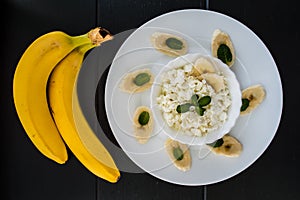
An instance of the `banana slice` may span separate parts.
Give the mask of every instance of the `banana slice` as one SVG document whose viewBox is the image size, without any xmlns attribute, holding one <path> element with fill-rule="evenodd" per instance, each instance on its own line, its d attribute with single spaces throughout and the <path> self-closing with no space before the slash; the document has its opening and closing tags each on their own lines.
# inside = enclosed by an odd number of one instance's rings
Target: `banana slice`
<svg viewBox="0 0 300 200">
<path fill-rule="evenodd" d="M 250 113 L 257 107 L 261 104 L 265 97 L 265 91 L 262 85 L 257 84 L 259 85 L 254 85 L 247 88 L 242 91 L 242 99 L 244 99 L 248 100 L 249 105 L 241 111 L 240 115 L 245 115 Z"/>
<path fill-rule="evenodd" d="M 225 85 L 224 78 L 221 76 L 215 73 L 204 73 L 206 74 L 202 74 L 201 77 L 206 80 L 208 84 L 212 86 L 217 93 L 221 91 L 223 89 L 225 89 Z"/>
<path fill-rule="evenodd" d="M 223 143 L 221 146 L 217 147 L 210 147 L 213 152 L 217 154 L 223 155 L 229 157 L 238 157 L 242 151 L 242 146 L 240 142 L 235 138 L 234 137 L 227 134 L 228 135 L 223 136 Z"/>
<path fill-rule="evenodd" d="M 206 59 L 202 57 L 196 60 L 194 65 L 193 66 L 191 74 L 192 76 L 196 77 L 202 74 L 207 73 L 215 73 L 215 69 L 211 62 Z"/>
<path fill-rule="evenodd" d="M 186 41 L 182 38 L 178 36 L 166 33 L 156 32 L 152 34 L 151 38 L 151 42 L 154 47 L 159 51 L 169 56 L 175 57 L 186 54 L 187 52 L 188 46 Z"/>
<path fill-rule="evenodd" d="M 235 51 L 231 40 L 229 35 L 226 33 L 218 29 L 216 29 L 213 33 L 212 37 L 211 44 L 212 55 L 215 57 L 220 59 L 221 60 L 230 67 L 234 64 L 235 58 Z"/>
<path fill-rule="evenodd" d="M 144 144 L 148 141 L 151 134 L 153 130 L 153 119 L 151 110 L 147 107 L 145 106 L 141 106 L 137 108 L 134 114 L 133 122 L 134 126 L 134 133 L 137 140 L 140 144 Z"/>
<path fill-rule="evenodd" d="M 177 168 L 182 171 L 186 171 L 190 169 L 191 165 L 191 157 L 190 152 L 187 145 L 181 143 L 177 141 L 173 140 L 169 138 L 169 139 L 166 140 L 165 145 L 166 150 L 171 160 L 175 166 Z"/>
<path fill-rule="evenodd" d="M 154 76 L 151 72 L 150 69 L 141 69 L 134 71 L 125 75 L 119 86 L 120 89 L 125 92 L 130 93 L 137 93 L 142 92 L 150 88 L 154 80 Z"/>
</svg>

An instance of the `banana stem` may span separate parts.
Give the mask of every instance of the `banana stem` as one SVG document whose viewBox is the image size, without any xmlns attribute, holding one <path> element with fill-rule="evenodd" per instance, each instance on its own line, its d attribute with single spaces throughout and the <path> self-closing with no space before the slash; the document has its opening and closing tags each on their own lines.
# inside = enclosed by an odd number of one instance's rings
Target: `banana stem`
<svg viewBox="0 0 300 200">
<path fill-rule="evenodd" d="M 113 37 L 108 30 L 105 29 L 100 27 L 96 27 L 98 28 L 92 29 L 93 30 L 89 31 L 88 36 L 91 40 L 94 45 L 98 46 L 102 43 L 108 40 L 112 40 L 113 38 Z"/>
<path fill-rule="evenodd" d="M 90 44 L 88 45 L 84 45 L 80 46 L 77 48 L 78 52 L 81 52 L 79 53 L 84 54 L 89 50 L 97 46 L 97 45 Z"/>
<path fill-rule="evenodd" d="M 107 30 L 103 28 L 98 27 L 91 30 L 87 33 L 82 35 L 76 36 L 71 36 L 71 41 L 78 46 L 79 44 L 79 46 L 87 44 L 92 44 L 96 46 L 98 46 L 103 42 L 108 41 L 106 40 L 111 40 L 113 37 Z"/>
</svg>

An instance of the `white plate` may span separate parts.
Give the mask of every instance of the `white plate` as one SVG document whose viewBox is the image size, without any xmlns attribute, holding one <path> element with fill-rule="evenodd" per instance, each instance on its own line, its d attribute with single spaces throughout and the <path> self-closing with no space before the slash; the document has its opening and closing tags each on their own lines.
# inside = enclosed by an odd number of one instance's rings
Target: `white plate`
<svg viewBox="0 0 300 200">
<path fill-rule="evenodd" d="M 147 172 L 156 177 L 172 183 L 184 185 L 202 185 L 214 183 L 227 179 L 239 173 L 251 165 L 254 161 L 258 159 L 268 146 L 273 138 L 280 122 L 282 107 L 282 89 L 280 77 L 275 63 L 269 51 L 263 43 L 249 28 L 232 18 L 216 12 L 192 9 L 193 10 L 182 10 L 168 13 L 153 19 L 143 25 L 134 32 L 130 36 L 123 44 L 116 55 L 111 66 L 107 79 L 105 91 L 105 106 L 109 123 L 116 139 L 128 156 L 140 167 Z M 182 172 L 173 166 L 163 146 L 166 137 L 155 125 L 153 135 L 147 144 L 138 144 L 133 135 L 132 116 L 136 107 L 143 105 L 150 106 L 150 89 L 142 93 L 130 95 L 119 90 L 120 81 L 125 74 L 133 70 L 141 68 L 150 68 L 154 75 L 158 73 L 162 66 L 173 58 L 164 55 L 153 48 L 150 42 L 150 37 L 153 32 L 157 31 L 173 33 L 185 38 L 189 45 L 189 53 L 197 53 L 210 54 L 210 41 L 213 31 L 218 28 L 230 35 L 236 51 L 236 61 L 232 69 L 236 75 L 242 89 L 254 84 L 262 84 L 266 91 L 266 98 L 260 106 L 248 116 L 240 116 L 230 134 L 236 137 L 243 144 L 243 153 L 237 158 L 229 158 L 210 153 L 205 146 L 191 146 L 192 165 L 190 171 Z"/>
</svg>

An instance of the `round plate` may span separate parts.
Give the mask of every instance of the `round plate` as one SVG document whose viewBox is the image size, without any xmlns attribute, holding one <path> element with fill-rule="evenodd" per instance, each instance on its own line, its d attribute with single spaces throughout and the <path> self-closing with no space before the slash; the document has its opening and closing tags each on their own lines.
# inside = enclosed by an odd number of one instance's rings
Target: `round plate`
<svg viewBox="0 0 300 200">
<path fill-rule="evenodd" d="M 274 136 L 280 122 L 282 107 L 282 89 L 280 77 L 275 63 L 269 51 L 260 39 L 246 26 L 232 18 L 220 13 L 204 10 L 194 9 L 190 10 L 182 10 L 168 13 L 155 18 L 144 24 L 130 35 L 116 54 L 108 74 L 105 91 L 105 107 L 109 123 L 115 137 L 122 148 L 132 161 L 145 171 L 158 178 L 172 183 L 184 185 L 202 185 L 214 183 L 227 179 L 239 173 L 251 165 L 267 148 Z M 210 40 L 215 29 L 219 29 L 229 34 L 234 45 L 236 53 L 236 62 L 231 69 L 236 75 L 242 89 L 255 84 L 260 84 L 264 86 L 266 93 L 266 97 L 262 104 L 249 115 L 239 117 L 230 134 L 236 137 L 243 144 L 243 150 L 240 156 L 236 158 L 231 158 L 211 153 L 206 146 L 191 146 L 192 165 L 189 171 L 183 172 L 177 169 L 171 162 L 164 148 L 164 143 L 167 137 L 155 124 L 153 133 L 147 144 L 139 144 L 134 137 L 132 120 L 135 109 L 139 106 L 150 106 L 150 90 L 140 93 L 132 94 L 124 93 L 118 88 L 123 76 L 127 73 L 137 69 L 149 68 L 155 76 L 165 64 L 173 59 L 154 49 L 150 41 L 151 34 L 157 31 L 175 34 L 186 39 L 189 45 L 189 53 L 195 53 L 210 54 Z"/>
</svg>

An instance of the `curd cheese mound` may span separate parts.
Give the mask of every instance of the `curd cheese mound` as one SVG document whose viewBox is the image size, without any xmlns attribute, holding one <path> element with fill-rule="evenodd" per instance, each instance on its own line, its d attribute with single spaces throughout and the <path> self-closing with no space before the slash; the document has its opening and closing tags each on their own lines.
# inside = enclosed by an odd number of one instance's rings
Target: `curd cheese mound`
<svg viewBox="0 0 300 200">
<path fill-rule="evenodd" d="M 160 110 L 165 121 L 169 127 L 179 130 L 184 134 L 187 134 L 193 136 L 203 136 L 213 130 L 215 130 L 222 126 L 228 117 L 228 111 L 231 104 L 231 100 L 229 90 L 226 83 L 226 78 L 223 76 L 226 87 L 217 93 L 216 93 L 212 86 L 207 83 L 206 80 L 200 80 L 196 77 L 190 75 L 192 68 L 192 63 L 178 68 L 167 71 L 163 76 L 161 86 L 161 93 L 157 98 L 157 102 Z M 194 111 L 194 106 L 190 106 L 190 111 L 183 113 L 178 113 L 176 110 L 177 106 L 189 102 L 193 94 L 197 94 L 200 98 L 204 96 L 210 96 L 211 100 L 210 104 L 204 107 L 206 109 L 203 116 L 201 116 Z"/>
</svg>

